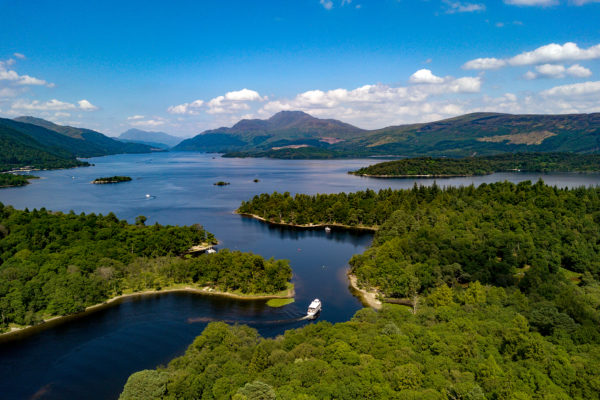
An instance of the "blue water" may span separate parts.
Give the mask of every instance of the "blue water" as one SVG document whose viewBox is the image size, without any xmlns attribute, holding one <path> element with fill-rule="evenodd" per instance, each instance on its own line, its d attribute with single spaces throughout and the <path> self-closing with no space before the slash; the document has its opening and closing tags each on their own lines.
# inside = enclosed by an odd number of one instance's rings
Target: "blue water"
<svg viewBox="0 0 600 400">
<path fill-rule="evenodd" d="M 318 296 L 325 304 L 320 319 L 332 322 L 347 321 L 362 305 L 350 292 L 345 272 L 351 255 L 363 252 L 370 243 L 371 235 L 366 233 L 310 231 L 279 228 L 233 214 L 240 202 L 260 193 L 274 191 L 311 194 L 386 188 L 410 188 L 416 181 L 429 186 L 434 179 L 371 179 L 348 175 L 347 172 L 380 160 L 310 160 L 226 159 L 209 154 L 187 153 L 159 153 L 137 155 L 121 155 L 91 159 L 93 167 L 65 170 L 36 172 L 40 179 L 25 187 L 0 190 L 0 201 L 20 209 L 45 207 L 50 210 L 103 213 L 114 212 L 118 217 L 132 221 L 139 215 L 145 215 L 150 223 L 186 225 L 199 223 L 221 240 L 219 247 L 251 251 L 263 256 L 289 259 L 294 272 L 293 281 L 296 287 L 296 303 L 277 309 L 267 307 L 264 301 L 243 301 L 181 293 L 127 299 L 121 303 L 86 316 L 73 319 L 11 341 L 0 343 L 0 398 L 13 399 L 41 398 L 46 399 L 108 399 L 117 397 L 128 376 L 136 371 L 166 363 L 183 352 L 209 321 L 221 320 L 230 323 L 247 323 L 266 336 L 275 336 L 312 322 L 299 320 L 311 300 Z M 564 187 L 600 184 L 600 174 L 536 174 L 508 173 L 477 177 L 438 180 L 439 185 L 464 185 L 503 180 L 517 181 L 544 179 L 547 183 Z M 134 181 L 113 185 L 91 185 L 93 178 L 116 175 L 130 175 Z M 228 186 L 213 186 L 219 180 L 230 182 Z"/>
</svg>

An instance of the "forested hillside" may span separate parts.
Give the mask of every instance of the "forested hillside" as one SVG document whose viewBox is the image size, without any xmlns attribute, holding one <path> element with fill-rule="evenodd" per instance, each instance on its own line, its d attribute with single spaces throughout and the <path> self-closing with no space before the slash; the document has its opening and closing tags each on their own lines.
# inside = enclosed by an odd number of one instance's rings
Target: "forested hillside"
<svg viewBox="0 0 600 400">
<path fill-rule="evenodd" d="M 0 152 L 0 172 L 23 167 L 29 167 L 37 169 L 43 169 L 66 168 L 89 165 L 88 163 L 77 160 L 72 154 L 65 150 L 54 147 L 45 146 L 25 134 L 6 126 L 3 126 L 0 122 L 0 147 L 3 149 Z"/>
<path fill-rule="evenodd" d="M 245 293 L 276 293 L 286 288 L 286 283 L 291 277 L 291 269 L 286 261 L 266 260 L 259 256 L 247 253 L 222 251 L 193 258 L 180 258 L 192 245 L 215 242 L 214 237 L 200 226 L 183 227 L 155 225 L 145 226 L 145 217 L 139 216 L 135 225 L 120 220 L 112 213 L 105 216 L 92 214 L 84 215 L 53 213 L 45 210 L 21 211 L 0 204 L 0 332 L 13 324 L 30 325 L 49 317 L 82 311 L 86 306 L 102 302 L 120 293 L 162 288 L 178 284 L 210 287 L 218 290 Z"/>
<path fill-rule="evenodd" d="M 131 376 L 122 394 L 121 399 L 145 398 L 262 399 L 595 399 L 600 398 L 600 380 L 596 371 L 600 363 L 600 245 L 600 188 L 558 189 L 539 182 L 514 184 L 505 182 L 458 188 L 416 187 L 410 190 L 310 196 L 260 195 L 239 209 L 285 222 L 297 219 L 313 223 L 382 224 L 370 249 L 350 261 L 362 287 L 377 290 L 382 298 L 409 297 L 412 307 L 384 304 L 382 311 L 360 310 L 351 321 L 334 325 L 324 322 L 289 331 L 279 338 L 262 340 L 252 328 L 210 324 L 182 357 L 155 371 L 142 371 Z"/>
<path fill-rule="evenodd" d="M 550 307 L 538 308 L 516 289 L 474 286 L 467 289 L 442 287 L 429 295 L 415 316 L 402 306 L 386 305 L 379 313 L 369 309 L 360 310 L 349 322 L 332 325 L 324 321 L 288 332 L 274 339 L 262 339 L 255 330 L 245 326 L 228 326 L 223 323 L 211 323 L 189 347 L 185 355 L 174 360 L 166 367 L 138 372 L 130 377 L 121 395 L 120 400 L 147 399 L 224 399 L 247 400 L 338 399 L 345 400 L 368 399 L 415 399 L 436 400 L 459 399 L 599 399 L 600 380 L 596 371 L 600 358 L 597 336 L 572 336 L 572 322 L 563 314 L 552 312 Z M 550 331 L 538 326 L 549 320 L 563 323 Z"/>
<path fill-rule="evenodd" d="M 441 177 L 483 175 L 490 174 L 496 172 L 518 171 L 525 172 L 595 172 L 600 171 L 600 154 L 550 153 L 508 153 L 498 155 L 482 157 L 452 158 L 433 158 L 429 157 L 409 158 L 375 164 L 350 173 L 363 176 L 400 177 L 423 176 Z"/>
</svg>

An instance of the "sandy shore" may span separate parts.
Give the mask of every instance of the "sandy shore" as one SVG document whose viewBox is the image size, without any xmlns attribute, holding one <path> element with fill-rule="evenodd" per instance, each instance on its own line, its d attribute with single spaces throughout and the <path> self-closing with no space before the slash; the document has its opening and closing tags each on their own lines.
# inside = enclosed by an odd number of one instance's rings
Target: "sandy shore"
<svg viewBox="0 0 600 400">
<path fill-rule="evenodd" d="M 357 281 L 357 277 L 349 272 L 347 273 L 351 286 L 354 290 L 360 294 L 361 299 L 363 303 L 375 309 L 379 310 L 382 306 L 382 302 L 376 298 L 378 294 L 376 291 L 368 291 L 363 289 L 358 286 Z"/>
<path fill-rule="evenodd" d="M 295 297 L 295 291 L 293 285 L 287 289 L 287 294 L 257 295 L 246 295 L 220 291 L 212 289 L 208 287 L 199 288 L 186 286 L 182 287 L 168 288 L 160 290 L 149 290 L 119 295 L 111 298 L 101 303 L 90 306 L 83 311 L 74 314 L 52 317 L 44 320 L 38 324 L 21 327 L 13 327 L 8 331 L 0 334 L 0 338 L 4 338 L 17 335 L 32 330 L 37 330 L 52 326 L 54 323 L 83 316 L 105 308 L 117 304 L 124 299 L 131 297 L 165 294 L 165 293 L 184 292 L 193 293 L 202 295 L 217 296 L 232 298 L 240 300 L 285 299 Z"/>
<path fill-rule="evenodd" d="M 378 229 L 377 227 L 361 226 L 353 226 L 335 223 L 327 224 L 323 223 L 315 224 L 306 224 L 302 225 L 269 221 L 269 220 L 254 214 L 244 213 L 236 211 L 234 213 L 242 216 L 251 218 L 256 219 L 269 224 L 277 226 L 281 226 L 304 229 L 315 229 L 329 227 L 333 227 L 345 229 L 350 230 L 354 230 L 374 232 Z"/>
</svg>

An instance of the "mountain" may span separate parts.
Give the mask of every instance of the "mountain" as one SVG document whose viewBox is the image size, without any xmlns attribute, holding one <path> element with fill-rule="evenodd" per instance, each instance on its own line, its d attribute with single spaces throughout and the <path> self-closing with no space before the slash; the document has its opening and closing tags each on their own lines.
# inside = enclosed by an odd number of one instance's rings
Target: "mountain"
<svg viewBox="0 0 600 400">
<path fill-rule="evenodd" d="M 183 138 L 176 137 L 163 132 L 146 131 L 137 129 L 129 129 L 121 134 L 118 139 L 125 142 L 139 143 L 161 148 L 169 148 L 174 146 L 181 142 Z"/>
<path fill-rule="evenodd" d="M 38 118 L 28 117 L 18 117 L 13 120 L 0 118 L 0 126 L 5 126 L 25 134 L 44 146 L 60 148 L 77 157 L 92 157 L 125 153 L 144 153 L 151 152 L 152 148 L 147 145 L 135 143 L 125 143 L 108 137 L 98 132 L 89 129 L 58 125 L 51 122 Z"/>
<path fill-rule="evenodd" d="M 372 131 L 363 137 L 340 143 L 336 150 L 351 151 L 361 147 L 367 149 L 369 153 L 376 154 L 451 156 L 486 155 L 510 152 L 560 152 L 593 153 L 600 152 L 600 113 L 552 115 L 521 115 L 490 113 L 475 113 L 429 123 L 395 126 Z"/>
<path fill-rule="evenodd" d="M 434 122 L 395 126 L 372 130 L 363 130 L 336 120 L 326 120 L 315 118 L 304 112 L 279 112 L 267 120 L 242 120 L 232 127 L 207 131 L 176 146 L 174 150 L 225 152 L 227 156 L 253 156 L 283 158 L 326 158 L 393 155 L 402 156 L 461 156 L 524 152 L 560 152 L 593 153 L 600 152 L 600 113 L 556 115 L 519 115 L 492 113 L 474 113 Z"/>
<path fill-rule="evenodd" d="M 331 119 L 319 119 L 300 111 L 281 111 L 267 120 L 253 119 L 243 119 L 230 128 L 224 127 L 206 131 L 190 139 L 185 140 L 172 149 L 176 151 L 194 151 L 217 152 L 242 151 L 261 151 L 281 148 L 304 147 L 325 147 L 337 142 L 357 137 L 367 131 L 342 122 Z"/>
<path fill-rule="evenodd" d="M 65 168 L 88 165 L 88 163 L 77 160 L 71 153 L 61 148 L 46 146 L 38 142 L 29 136 L 10 127 L 2 124 L 0 119 L 0 146 L 2 150 L 0 153 L 0 171 L 4 171 L 24 167 L 30 167 L 38 169 L 44 169 Z"/>
</svg>

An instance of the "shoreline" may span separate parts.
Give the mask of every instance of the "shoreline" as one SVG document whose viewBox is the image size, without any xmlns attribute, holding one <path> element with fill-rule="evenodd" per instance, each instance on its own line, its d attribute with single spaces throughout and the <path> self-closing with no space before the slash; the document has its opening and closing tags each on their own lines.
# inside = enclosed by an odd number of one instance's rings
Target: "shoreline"
<svg viewBox="0 0 600 400">
<path fill-rule="evenodd" d="M 350 283 L 350 287 L 356 292 L 357 292 L 362 303 L 374 309 L 379 310 L 382 308 L 382 302 L 377 299 L 378 292 L 368 291 L 359 287 L 357 283 L 357 277 L 348 270 L 347 275 Z"/>
<path fill-rule="evenodd" d="M 299 225 L 295 224 L 286 223 L 270 221 L 264 218 L 254 214 L 245 213 L 235 210 L 234 213 L 240 215 L 244 217 L 252 218 L 266 223 L 271 225 L 287 227 L 302 229 L 316 229 L 328 227 L 332 227 L 339 228 L 347 230 L 351 230 L 372 232 L 376 232 L 378 229 L 377 227 L 359 226 L 353 226 L 335 223 L 327 224 L 323 223 Z"/>
<path fill-rule="evenodd" d="M 37 324 L 20 327 L 13 327 L 7 332 L 0 333 L 0 342 L 6 340 L 17 337 L 23 334 L 34 333 L 34 331 L 40 331 L 53 326 L 58 323 L 85 316 L 109 307 L 120 304 L 121 301 L 132 297 L 140 297 L 173 293 L 190 293 L 208 296 L 216 296 L 248 301 L 278 299 L 293 299 L 295 295 L 294 285 L 288 282 L 288 287 L 285 295 L 280 294 L 248 295 L 220 291 L 206 287 L 200 288 L 188 286 L 180 287 L 174 287 L 158 290 L 148 290 L 118 295 L 108 299 L 106 301 L 86 307 L 85 310 L 72 314 L 51 317 Z"/>
<path fill-rule="evenodd" d="M 469 177 L 490 175 L 493 173 L 485 174 L 457 174 L 453 175 L 435 174 L 430 174 L 408 175 L 407 174 L 401 175 L 381 175 L 361 174 L 350 172 L 348 173 L 355 176 L 362 177 L 384 179 L 404 179 L 417 178 L 421 179 L 426 178 L 450 178 Z"/>
</svg>

